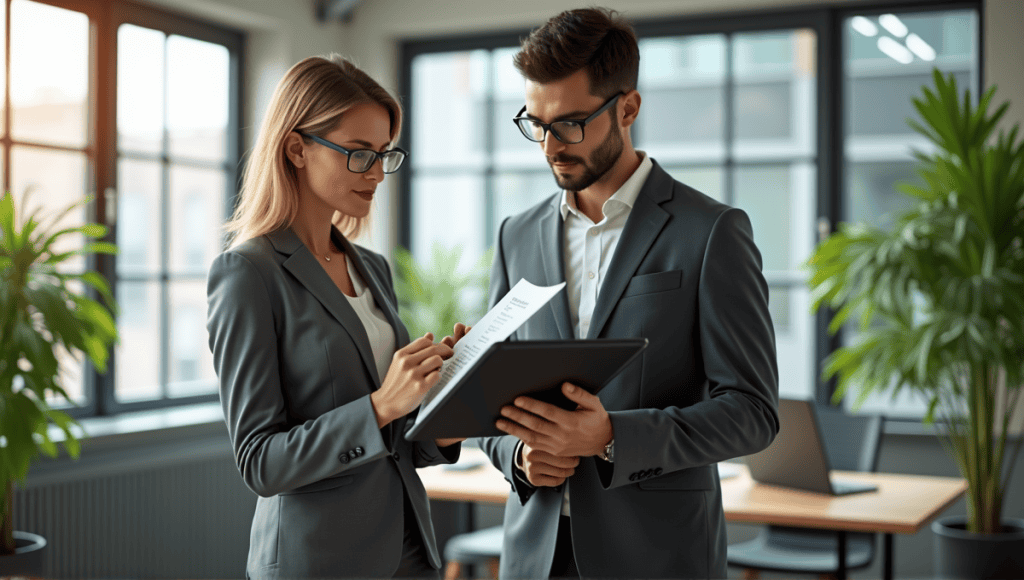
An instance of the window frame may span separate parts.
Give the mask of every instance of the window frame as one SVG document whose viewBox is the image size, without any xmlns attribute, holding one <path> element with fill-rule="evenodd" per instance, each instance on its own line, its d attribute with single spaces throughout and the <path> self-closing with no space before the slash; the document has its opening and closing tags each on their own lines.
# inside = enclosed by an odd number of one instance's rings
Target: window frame
<svg viewBox="0 0 1024 580">
<path fill-rule="evenodd" d="M 87 145 L 83 148 L 87 161 L 86 191 L 95 197 L 86 210 L 90 220 L 108 226 L 108 234 L 104 241 L 116 242 L 117 166 L 119 158 L 117 143 L 117 31 L 122 24 L 132 24 L 222 45 L 229 51 L 229 113 L 227 131 L 227 154 L 223 163 L 216 166 L 225 170 L 225 217 L 236 200 L 242 135 L 241 114 L 245 36 L 242 31 L 123 0 L 96 2 L 89 0 L 31 0 L 41 3 L 82 13 L 89 18 L 89 73 L 87 107 Z M 116 348 L 110 348 L 107 373 L 100 373 L 86 360 L 83 365 L 83 404 L 62 409 L 75 418 L 111 415 L 129 411 L 137 411 L 216 401 L 218 393 L 185 397 L 119 402 L 115 394 Z M 1 136 L 4 187 L 10 187 L 11 146 L 20 143 L 10 138 L 11 116 L 10 93 L 9 89 L 5 96 L 5 131 Z M 86 259 L 86 268 L 97 271 L 107 280 L 116 296 L 117 281 L 116 256 L 92 255 Z M 5 84 L 10 88 L 10 13 L 12 0 L 3 0 L 6 53 Z M 161 303 L 161 366 L 166 368 L 167 332 L 167 303 Z M 156 277 L 163 287 L 171 278 L 163 271 Z M 157 158 L 167 164 L 168 159 L 165 151 Z M 88 290 L 94 298 L 98 298 L 96 291 Z"/>
<path fill-rule="evenodd" d="M 875 1 L 851 2 L 840 7 L 818 7 L 683 15 L 654 19 L 637 19 L 632 22 L 639 39 L 702 34 L 722 34 L 731 39 L 734 34 L 789 29 L 810 29 L 816 34 L 816 123 L 815 130 L 816 199 L 817 203 L 815 223 L 804 225 L 815 229 L 813 239 L 820 241 L 821 228 L 832 234 L 842 220 L 846 196 L 844 80 L 845 53 L 843 23 L 848 16 L 910 11 L 917 12 L 973 10 L 977 15 L 978 80 L 984 88 L 984 3 L 980 0 L 898 0 L 887 4 Z M 412 61 L 418 56 L 432 53 L 499 49 L 518 45 L 531 31 L 522 30 L 439 38 L 410 39 L 399 45 L 399 90 L 404 99 L 406 111 L 412 111 L 415 96 L 412 92 Z M 842 345 L 842 331 L 830 336 L 828 327 L 833 311 L 822 307 L 815 315 L 812 338 L 815 360 L 813 397 L 819 404 L 830 405 L 837 380 L 821 381 L 825 358 Z M 412 175 L 403 175 L 398 188 L 398 242 L 406 247 L 412 244 Z M 732 127 L 732 51 L 727 53 L 726 64 L 724 129 L 726 151 L 734 138 Z M 733 171 L 737 164 L 733 155 L 728 154 L 723 162 L 723 194 L 727 203 L 733 203 Z M 483 173 L 487 213 L 493 212 L 495 194 L 492 190 L 493 163 L 488 162 Z M 414 127 L 407 119 L 404 140 L 409 144 Z M 920 423 L 919 419 L 894 416 L 889 421 Z M 490 226 L 492 216 L 488 215 L 487 237 L 490 244 L 496 234 Z M 489 94 L 485 106 L 493 107 L 493 95 Z M 490 118 L 490 109 L 484 111 L 485 118 Z M 793 286 L 784 280 L 781 285 Z"/>
</svg>

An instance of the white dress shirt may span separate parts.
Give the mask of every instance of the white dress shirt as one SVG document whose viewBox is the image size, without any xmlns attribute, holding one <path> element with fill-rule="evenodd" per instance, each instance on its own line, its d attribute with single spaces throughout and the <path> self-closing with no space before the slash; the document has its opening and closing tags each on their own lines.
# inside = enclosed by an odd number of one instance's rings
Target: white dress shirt
<svg viewBox="0 0 1024 580">
<path fill-rule="evenodd" d="M 654 164 L 644 152 L 636 151 L 643 158 L 638 168 L 602 206 L 603 218 L 596 224 L 576 207 L 575 193 L 567 191 L 562 191 L 561 213 L 564 223 L 563 252 L 570 314 L 576 339 L 585 339 L 589 331 L 592 316 L 601 287 L 608 273 L 608 268 L 631 210 Z M 567 486 L 563 496 L 562 515 L 569 515 L 569 490 Z"/>
<path fill-rule="evenodd" d="M 349 303 L 355 311 L 362 323 L 369 340 L 379 378 L 382 382 L 389 368 L 396 350 L 396 342 L 394 330 L 375 301 L 368 287 L 353 266 L 352 261 L 346 256 L 347 268 L 356 296 L 345 296 Z"/>
</svg>

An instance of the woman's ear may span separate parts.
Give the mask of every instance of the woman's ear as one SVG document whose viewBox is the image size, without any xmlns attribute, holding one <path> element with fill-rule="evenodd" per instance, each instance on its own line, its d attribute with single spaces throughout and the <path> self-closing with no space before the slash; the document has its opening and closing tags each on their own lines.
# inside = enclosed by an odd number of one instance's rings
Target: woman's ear
<svg viewBox="0 0 1024 580">
<path fill-rule="evenodd" d="M 622 103 L 623 116 L 621 123 L 624 128 L 628 128 L 636 121 L 641 105 L 641 97 L 637 89 L 632 89 L 619 99 Z"/>
<path fill-rule="evenodd" d="M 286 137 L 284 145 L 285 154 L 291 162 L 296 168 L 302 168 L 305 164 L 305 144 L 301 136 L 292 130 Z"/>
</svg>

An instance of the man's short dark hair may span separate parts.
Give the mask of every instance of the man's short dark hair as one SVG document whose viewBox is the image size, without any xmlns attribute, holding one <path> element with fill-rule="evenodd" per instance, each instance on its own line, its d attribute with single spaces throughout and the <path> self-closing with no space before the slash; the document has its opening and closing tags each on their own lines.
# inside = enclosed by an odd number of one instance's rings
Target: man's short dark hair
<svg viewBox="0 0 1024 580">
<path fill-rule="evenodd" d="M 639 69 L 639 52 L 636 35 L 631 26 L 617 11 L 603 8 L 585 8 L 566 11 L 552 18 L 522 41 L 521 50 L 514 56 L 514 65 L 526 79 L 542 84 L 561 80 L 582 69 L 587 70 L 591 83 L 591 94 L 607 97 L 636 88 Z"/>
</svg>

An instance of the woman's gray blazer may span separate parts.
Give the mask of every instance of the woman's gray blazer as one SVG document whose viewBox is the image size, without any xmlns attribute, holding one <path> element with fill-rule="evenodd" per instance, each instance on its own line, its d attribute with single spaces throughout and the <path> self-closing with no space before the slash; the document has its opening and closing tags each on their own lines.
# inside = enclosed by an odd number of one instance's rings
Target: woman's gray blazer
<svg viewBox="0 0 1024 580">
<path fill-rule="evenodd" d="M 285 228 L 247 241 L 215 258 L 208 277 L 208 325 L 210 345 L 220 384 L 220 398 L 237 465 L 245 484 L 259 496 L 251 531 L 247 576 L 257 578 L 336 577 L 391 577 L 399 564 L 403 543 L 403 491 L 408 494 L 433 567 L 440 567 L 427 496 L 415 467 L 456 461 L 460 445 L 440 450 L 432 443 L 410 443 L 402 437 L 408 416 L 379 429 L 369 397 L 381 384 L 364 326 L 348 302 L 312 254 L 291 229 Z M 395 331 L 397 349 L 409 343 L 408 334 L 398 316 L 390 271 L 384 257 L 350 243 L 334 229 L 331 235 L 366 282 L 374 298 Z"/>
</svg>

